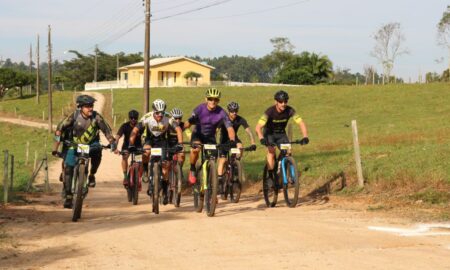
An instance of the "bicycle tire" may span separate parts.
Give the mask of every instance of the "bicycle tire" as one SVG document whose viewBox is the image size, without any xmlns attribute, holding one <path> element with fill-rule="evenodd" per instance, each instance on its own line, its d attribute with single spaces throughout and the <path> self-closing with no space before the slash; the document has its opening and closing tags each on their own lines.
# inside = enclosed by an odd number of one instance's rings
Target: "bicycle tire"
<svg viewBox="0 0 450 270">
<path fill-rule="evenodd" d="M 240 199 L 242 184 L 241 186 L 242 176 L 242 165 L 240 161 L 239 160 L 235 160 L 232 165 L 233 166 L 231 178 L 232 181 L 230 183 L 232 184 L 229 186 L 230 196 L 230 201 L 233 203 L 238 203 Z"/>
<path fill-rule="evenodd" d="M 217 198 L 218 182 L 216 164 L 214 160 L 209 160 L 208 163 L 207 186 L 208 188 L 205 193 L 205 200 L 207 216 L 211 217 L 215 215 L 215 210 L 217 202 Z"/>
<path fill-rule="evenodd" d="M 263 177 L 263 193 L 265 202 L 267 207 L 275 207 L 277 203 L 278 193 L 278 189 L 275 183 L 276 180 L 272 181 L 272 185 L 271 186 L 268 182 L 269 178 L 268 173 L 267 163 L 264 168 Z M 276 171 L 276 167 L 275 166 L 274 171 Z"/>
<path fill-rule="evenodd" d="M 133 185 L 132 189 L 133 205 L 137 205 L 138 204 L 139 194 L 139 167 L 137 166 L 133 166 Z"/>
<path fill-rule="evenodd" d="M 85 165 L 83 164 L 79 164 L 77 169 L 75 173 L 75 177 L 73 179 L 76 193 L 74 197 L 75 201 L 72 208 L 73 212 L 72 219 L 73 222 L 76 222 L 81 216 L 83 201 L 83 187 L 85 183 L 86 176 L 85 171 Z"/>
<path fill-rule="evenodd" d="M 155 214 L 159 214 L 159 193 L 160 173 L 160 167 L 159 163 L 155 163 L 153 167 L 153 177 L 152 181 L 153 186 L 152 199 L 152 210 Z"/>
<path fill-rule="evenodd" d="M 286 203 L 290 208 L 292 208 L 296 207 L 298 201 L 300 181 L 300 177 L 297 166 L 295 160 L 291 157 L 286 157 L 284 161 L 285 165 L 286 175 L 288 179 L 288 183 L 286 184 L 282 181 L 283 187 L 283 192 Z M 291 199 L 290 197 L 291 194 Z"/>
<path fill-rule="evenodd" d="M 228 165 L 228 161 L 226 161 L 223 166 L 224 166 L 225 170 L 223 180 L 223 191 L 221 194 L 221 199 L 223 200 L 227 200 L 228 196 L 231 192 L 232 175 L 231 176 L 230 168 Z"/>
<path fill-rule="evenodd" d="M 174 198 L 173 196 L 174 202 L 175 203 L 173 203 L 175 207 L 179 207 L 180 206 L 181 198 L 181 192 L 182 178 L 182 174 L 181 165 L 177 162 L 174 169 L 175 183 L 173 193 L 174 191 Z"/>
<path fill-rule="evenodd" d="M 197 181 L 196 182 L 193 186 L 194 206 L 195 211 L 199 213 L 202 212 L 204 203 L 204 194 L 201 190 L 202 186 L 202 176 L 201 165 L 196 168 L 196 177 Z"/>
</svg>

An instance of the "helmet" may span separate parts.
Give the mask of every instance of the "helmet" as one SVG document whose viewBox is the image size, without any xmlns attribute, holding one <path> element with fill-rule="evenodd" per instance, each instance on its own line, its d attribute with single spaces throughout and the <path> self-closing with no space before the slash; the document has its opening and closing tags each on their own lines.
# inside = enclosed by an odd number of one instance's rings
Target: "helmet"
<svg viewBox="0 0 450 270">
<path fill-rule="evenodd" d="M 94 103 L 96 100 L 96 99 L 88 95 L 81 95 L 76 98 L 77 107 L 81 107 L 85 105 L 94 104 Z"/>
<path fill-rule="evenodd" d="M 206 98 L 219 98 L 221 97 L 221 93 L 218 89 L 214 88 L 208 88 L 205 93 Z"/>
<path fill-rule="evenodd" d="M 279 90 L 279 91 L 275 93 L 274 98 L 275 100 L 280 101 L 288 101 L 289 97 L 288 93 L 282 90 Z"/>
<path fill-rule="evenodd" d="M 132 111 L 129 111 L 128 115 L 131 120 L 131 118 L 135 119 L 138 119 L 139 117 L 139 112 L 135 110 L 130 110 Z"/>
<path fill-rule="evenodd" d="M 170 113 L 171 114 L 173 118 L 181 118 L 183 116 L 183 112 L 178 108 L 173 108 Z"/>
<path fill-rule="evenodd" d="M 164 101 L 160 99 L 155 99 L 157 100 L 153 101 L 152 107 L 155 112 L 164 112 L 166 108 L 166 105 Z"/>
<path fill-rule="evenodd" d="M 232 111 L 238 111 L 239 109 L 239 104 L 236 102 L 233 101 L 231 102 L 227 105 L 227 108 L 229 112 Z"/>
</svg>

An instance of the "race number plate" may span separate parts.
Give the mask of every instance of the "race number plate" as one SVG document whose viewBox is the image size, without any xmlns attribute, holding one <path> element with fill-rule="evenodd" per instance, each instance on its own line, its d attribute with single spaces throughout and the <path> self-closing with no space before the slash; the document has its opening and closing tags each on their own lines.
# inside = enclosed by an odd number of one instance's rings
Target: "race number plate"
<svg viewBox="0 0 450 270">
<path fill-rule="evenodd" d="M 138 162 L 142 162 L 142 155 L 136 155 L 135 157 L 135 161 Z"/>
<path fill-rule="evenodd" d="M 216 150 L 216 145 L 214 144 L 204 144 L 204 149 L 207 150 Z"/>
<path fill-rule="evenodd" d="M 238 148 L 231 148 L 231 150 L 230 150 L 232 154 L 240 154 L 240 149 Z"/>
<path fill-rule="evenodd" d="M 88 145 L 82 144 L 78 144 L 77 147 L 77 152 L 83 154 L 89 154 L 90 146 Z"/>
<path fill-rule="evenodd" d="M 291 149 L 291 144 L 280 144 L 280 149 L 283 150 L 287 150 Z"/>
<path fill-rule="evenodd" d="M 162 148 L 151 148 L 151 156 L 162 156 Z"/>
</svg>

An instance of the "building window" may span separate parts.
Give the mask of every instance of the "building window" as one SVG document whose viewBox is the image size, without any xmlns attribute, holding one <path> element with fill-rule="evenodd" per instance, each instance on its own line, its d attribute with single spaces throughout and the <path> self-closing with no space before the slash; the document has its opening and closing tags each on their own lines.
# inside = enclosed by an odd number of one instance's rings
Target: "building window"
<svg viewBox="0 0 450 270">
<path fill-rule="evenodd" d="M 177 73 L 175 71 L 174 73 L 174 83 L 176 83 L 176 77 Z"/>
<path fill-rule="evenodd" d="M 124 80 L 128 80 L 128 73 L 123 73 L 124 77 Z"/>
</svg>

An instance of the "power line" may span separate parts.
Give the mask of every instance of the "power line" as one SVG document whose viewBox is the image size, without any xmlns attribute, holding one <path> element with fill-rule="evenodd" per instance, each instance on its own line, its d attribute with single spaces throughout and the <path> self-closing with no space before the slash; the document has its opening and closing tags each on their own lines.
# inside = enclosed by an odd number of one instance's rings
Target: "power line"
<svg viewBox="0 0 450 270">
<path fill-rule="evenodd" d="M 177 5 L 169 7 L 159 10 L 153 11 L 152 14 L 153 14 L 164 11 L 173 9 L 187 5 L 197 2 L 201 1 L 203 0 L 194 0 L 192 1 L 184 2 L 184 3 Z"/>
<path fill-rule="evenodd" d="M 154 22 L 170 18 L 181 15 L 183 15 L 201 10 L 215 6 L 226 3 L 231 1 L 233 0 L 224 0 L 222 1 L 218 1 L 211 4 L 207 5 L 197 8 L 181 12 L 166 16 L 151 20 Z"/>
</svg>

